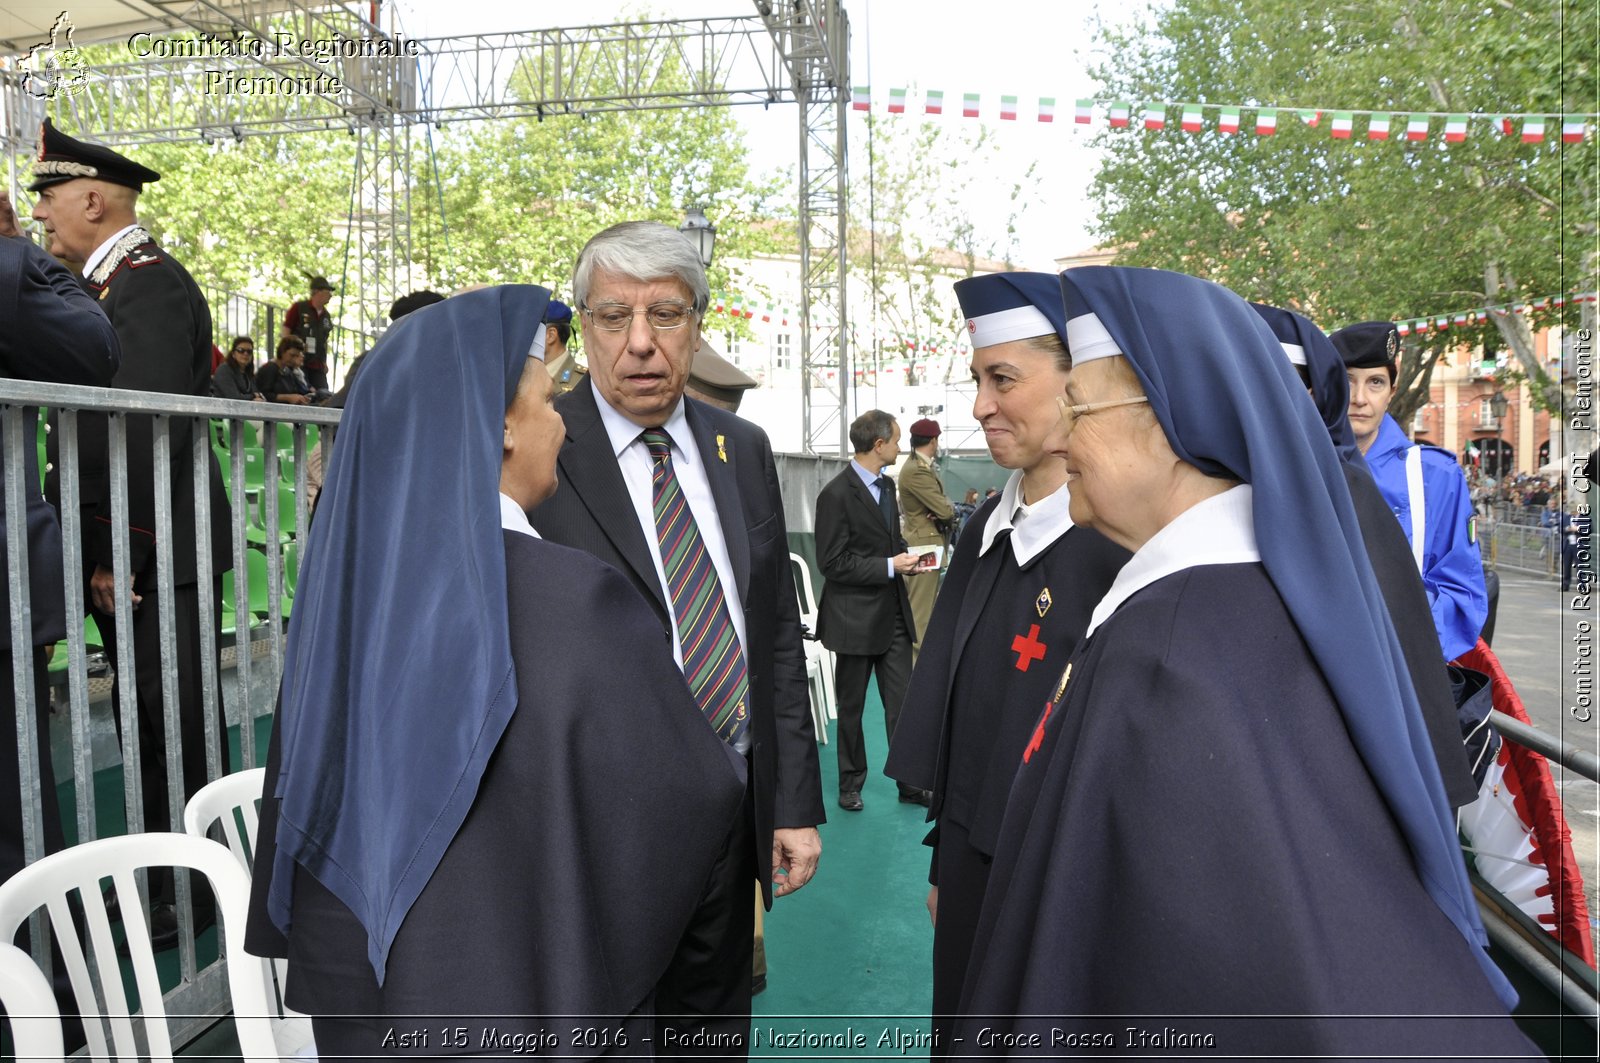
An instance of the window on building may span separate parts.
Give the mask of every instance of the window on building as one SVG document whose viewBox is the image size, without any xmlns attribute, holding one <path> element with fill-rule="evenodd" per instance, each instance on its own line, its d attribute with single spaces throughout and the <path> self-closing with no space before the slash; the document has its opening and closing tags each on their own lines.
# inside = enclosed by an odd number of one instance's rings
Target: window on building
<svg viewBox="0 0 1600 1063">
<path fill-rule="evenodd" d="M 792 346 L 791 333 L 776 333 L 773 339 L 773 367 L 777 370 L 786 370 L 792 367 Z"/>
<path fill-rule="evenodd" d="M 736 366 L 743 366 L 743 341 L 741 337 L 733 333 L 724 333 L 724 351 L 729 361 Z"/>
</svg>

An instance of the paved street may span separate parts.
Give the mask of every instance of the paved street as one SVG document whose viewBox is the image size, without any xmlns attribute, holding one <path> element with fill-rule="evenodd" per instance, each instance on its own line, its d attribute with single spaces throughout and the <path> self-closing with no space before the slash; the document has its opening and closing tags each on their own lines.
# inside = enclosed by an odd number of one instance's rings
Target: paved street
<svg viewBox="0 0 1600 1063">
<path fill-rule="evenodd" d="M 1535 726 L 1591 753 L 1600 753 L 1600 708 L 1593 704 L 1594 692 L 1596 616 L 1593 608 L 1583 612 L 1572 608 L 1572 595 L 1560 593 L 1557 582 L 1503 571 L 1493 648 L 1521 696 Z M 1600 847 L 1596 847 L 1600 826 L 1600 786 L 1554 764 L 1551 769 L 1562 791 L 1565 814 L 1572 833 L 1574 851 L 1583 873 L 1591 923 L 1599 926 Z M 1581 661 L 1589 686 L 1590 707 L 1585 722 L 1571 712 L 1578 698 L 1579 677 L 1572 674 L 1582 645 L 1574 641 L 1581 620 L 1589 622 L 1588 656 Z"/>
</svg>

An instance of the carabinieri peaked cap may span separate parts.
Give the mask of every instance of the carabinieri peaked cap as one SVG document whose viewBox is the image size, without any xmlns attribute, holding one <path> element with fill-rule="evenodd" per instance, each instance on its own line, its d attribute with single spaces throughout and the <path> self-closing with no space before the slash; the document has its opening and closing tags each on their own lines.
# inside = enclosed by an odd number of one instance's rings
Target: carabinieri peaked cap
<svg viewBox="0 0 1600 1063">
<path fill-rule="evenodd" d="M 28 191 L 37 192 L 47 187 L 81 178 L 92 178 L 142 191 L 143 185 L 160 179 L 160 174 L 122 155 L 103 145 L 76 139 L 55 128 L 48 117 L 41 125 L 37 154 L 33 168 L 33 179 Z"/>
<path fill-rule="evenodd" d="M 1372 321 L 1353 324 L 1329 334 L 1329 338 L 1339 352 L 1347 368 L 1380 368 L 1393 365 L 1399 353 L 1398 332 L 1393 323 L 1385 321 Z"/>
<path fill-rule="evenodd" d="M 956 282 L 954 288 L 972 346 L 976 348 L 1053 334 L 1066 341 L 1066 321 L 1058 278 L 1052 274 L 1019 271 L 971 277 Z"/>
</svg>

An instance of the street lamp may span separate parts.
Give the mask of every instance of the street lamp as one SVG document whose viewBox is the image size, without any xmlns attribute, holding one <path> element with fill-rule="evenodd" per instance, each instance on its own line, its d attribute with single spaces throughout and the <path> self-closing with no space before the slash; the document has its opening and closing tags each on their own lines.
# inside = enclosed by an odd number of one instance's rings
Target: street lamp
<svg viewBox="0 0 1600 1063">
<path fill-rule="evenodd" d="M 703 266 L 709 268 L 713 259 L 716 231 L 715 227 L 705 215 L 702 208 L 698 206 L 690 206 L 686 211 L 684 219 L 678 228 L 696 247 Z"/>
<path fill-rule="evenodd" d="M 1509 404 L 1503 392 L 1497 389 L 1490 399 L 1490 408 L 1495 422 L 1496 449 L 1495 476 L 1497 480 L 1505 475 L 1504 460 L 1503 421 L 1506 415 Z"/>
<path fill-rule="evenodd" d="M 716 229 L 699 206 L 691 206 L 686 211 L 685 218 L 678 228 L 697 248 L 702 265 L 708 269 L 712 262 L 716 235 Z"/>
</svg>

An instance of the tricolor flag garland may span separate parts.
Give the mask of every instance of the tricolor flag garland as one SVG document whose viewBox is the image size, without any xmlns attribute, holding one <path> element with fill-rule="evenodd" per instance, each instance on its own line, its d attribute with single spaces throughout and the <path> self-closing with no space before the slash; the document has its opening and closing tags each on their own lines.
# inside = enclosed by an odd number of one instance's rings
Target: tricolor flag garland
<svg viewBox="0 0 1600 1063">
<path fill-rule="evenodd" d="M 1542 310 L 1563 308 L 1569 303 L 1596 302 L 1600 296 L 1593 292 L 1545 297 L 1531 301 L 1498 304 L 1443 314 L 1396 320 L 1396 330 L 1401 336 L 1418 335 L 1476 325 L 1496 317 L 1506 317 L 1513 314 L 1526 315 Z"/>
<path fill-rule="evenodd" d="M 1559 125 L 1559 143 L 1577 143 L 1592 135 L 1600 114 L 1547 115 L 1520 113 L 1479 114 L 1422 112 L 1400 113 L 1325 108 L 1287 108 L 1308 128 L 1322 128 L 1324 115 L 1331 117 L 1326 126 L 1332 139 L 1355 139 L 1360 135 L 1363 121 L 1367 141 L 1387 141 L 1397 125 L 1405 141 L 1464 142 L 1479 128 L 1499 137 L 1519 137 L 1524 144 L 1558 140 L 1546 132 L 1553 125 Z M 1165 130 L 1171 109 L 1178 109 L 1180 129 L 1196 133 L 1205 130 L 1207 112 L 1216 112 L 1216 131 L 1232 136 L 1248 126 L 1244 115 L 1254 113 L 1253 129 L 1257 136 L 1276 135 L 1284 108 L 1168 101 L 1137 103 L 1132 101 L 1076 98 L 1073 109 L 1073 126 L 1094 126 L 1097 111 L 1103 111 L 1105 124 L 1112 129 L 1132 128 L 1138 118 L 1145 130 Z M 999 120 L 1023 120 L 1019 95 L 1000 95 Z M 890 89 L 885 110 L 891 114 L 908 114 L 909 88 Z M 923 91 L 923 115 L 944 115 L 944 90 Z M 1036 97 L 1034 116 L 1039 123 L 1054 123 L 1056 97 Z M 871 86 L 854 86 L 851 95 L 852 110 L 873 110 Z M 962 93 L 962 117 L 981 118 L 981 93 Z M 1433 122 L 1443 119 L 1442 138 Z"/>
</svg>

